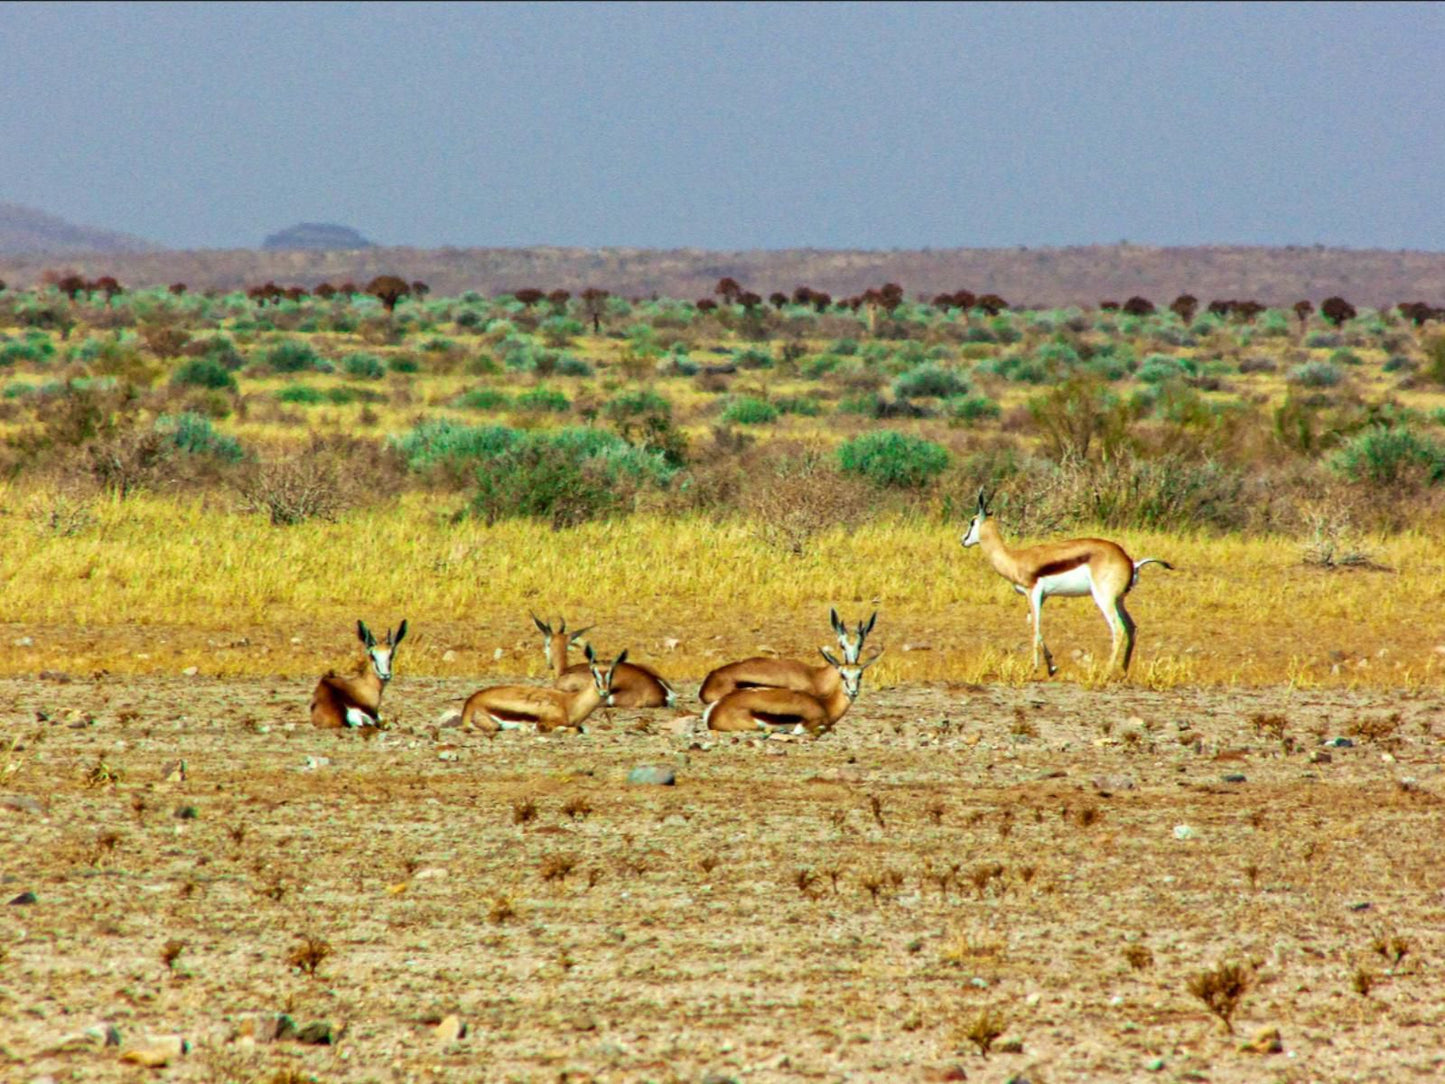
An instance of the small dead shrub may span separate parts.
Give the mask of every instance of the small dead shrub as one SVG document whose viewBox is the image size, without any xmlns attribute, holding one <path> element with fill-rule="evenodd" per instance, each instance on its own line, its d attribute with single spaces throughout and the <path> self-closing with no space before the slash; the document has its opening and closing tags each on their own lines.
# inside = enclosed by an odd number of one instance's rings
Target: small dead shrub
<svg viewBox="0 0 1445 1084">
<path fill-rule="evenodd" d="M 333 952 L 331 945 L 325 940 L 308 934 L 303 936 L 298 944 L 291 950 L 286 959 L 288 964 L 308 975 L 314 977 L 319 967 Z"/>
<path fill-rule="evenodd" d="M 1188 992 L 1202 1003 L 1209 1012 L 1219 1019 L 1227 1032 L 1233 1033 L 1232 1019 L 1251 984 L 1253 976 L 1251 969 L 1247 965 L 1231 962 L 1219 963 L 1213 970 L 1200 972 L 1189 979 L 1187 985 Z"/>
<path fill-rule="evenodd" d="M 1141 971 L 1153 966 L 1154 958 L 1152 951 L 1148 946 L 1141 943 L 1134 943 L 1124 948 L 1123 955 L 1130 968 L 1135 971 Z"/>
<path fill-rule="evenodd" d="M 544 857 L 541 863 L 539 872 L 543 880 L 547 882 L 558 881 L 565 883 L 567 876 L 571 874 L 576 867 L 577 863 L 575 856 L 563 854 L 551 854 Z"/>
<path fill-rule="evenodd" d="M 991 1051 L 994 1042 L 1003 1035 L 1006 1025 L 1005 1018 L 994 1009 L 985 1007 L 961 1031 L 962 1037 L 976 1046 L 981 1056 L 987 1057 Z"/>
<path fill-rule="evenodd" d="M 592 814 L 593 810 L 586 796 L 573 796 L 563 805 L 562 812 L 573 820 L 584 820 Z"/>
<path fill-rule="evenodd" d="M 529 795 L 512 801 L 511 806 L 513 823 L 522 826 L 529 824 L 536 820 L 538 816 L 538 806 L 536 800 Z"/>
<path fill-rule="evenodd" d="M 491 923 L 500 925 L 516 918 L 517 913 L 511 899 L 506 896 L 500 896 L 493 899 L 488 911 L 488 919 Z"/>
</svg>

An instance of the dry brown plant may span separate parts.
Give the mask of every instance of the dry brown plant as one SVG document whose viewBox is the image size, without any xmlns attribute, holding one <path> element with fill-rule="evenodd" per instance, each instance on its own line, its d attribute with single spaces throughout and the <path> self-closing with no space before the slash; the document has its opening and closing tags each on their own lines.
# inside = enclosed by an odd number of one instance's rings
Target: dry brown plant
<svg viewBox="0 0 1445 1084">
<path fill-rule="evenodd" d="M 1253 972 L 1247 965 L 1234 962 L 1222 962 L 1212 969 L 1197 973 L 1188 980 L 1187 989 L 1190 994 L 1202 1002 L 1207 1010 L 1219 1019 L 1227 1032 L 1234 1033 L 1232 1021 L 1242 999 L 1252 984 Z"/>
<path fill-rule="evenodd" d="M 332 947 L 326 940 L 307 934 L 302 936 L 300 942 L 288 953 L 286 960 L 289 966 L 296 968 L 308 975 L 314 977 L 319 967 L 333 952 Z"/>
<path fill-rule="evenodd" d="M 585 796 L 580 795 L 569 798 L 562 807 L 562 812 L 573 820 L 584 820 L 594 812 L 591 804 Z"/>
<path fill-rule="evenodd" d="M 513 823 L 522 826 L 532 823 L 538 816 L 538 804 L 533 796 L 525 796 L 513 800 L 511 804 L 512 819 Z"/>
<path fill-rule="evenodd" d="M 1005 1031 L 1006 1021 L 1002 1014 L 990 1007 L 984 1007 L 960 1032 L 961 1037 L 976 1046 L 981 1056 L 986 1058 L 991 1051 L 993 1044 Z"/>
<path fill-rule="evenodd" d="M 1132 970 L 1141 971 L 1153 966 L 1154 962 L 1154 955 L 1148 946 L 1141 943 L 1127 945 L 1122 954 Z"/>
<path fill-rule="evenodd" d="M 554 853 L 544 857 L 540 865 L 539 871 L 543 880 L 547 882 L 558 881 L 564 883 L 567 877 L 573 872 L 577 865 L 577 858 L 571 855 Z"/>
</svg>

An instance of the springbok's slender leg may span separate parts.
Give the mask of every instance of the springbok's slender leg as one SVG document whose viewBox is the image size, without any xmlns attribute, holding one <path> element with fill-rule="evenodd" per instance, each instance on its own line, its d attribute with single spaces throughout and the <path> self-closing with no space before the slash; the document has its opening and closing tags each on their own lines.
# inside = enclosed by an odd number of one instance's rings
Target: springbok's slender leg
<svg viewBox="0 0 1445 1084">
<path fill-rule="evenodd" d="M 1122 673 L 1127 674 L 1134 646 L 1136 625 L 1125 608 L 1123 596 L 1111 597 L 1104 591 L 1096 587 L 1093 593 L 1093 597 L 1111 632 L 1111 654 L 1109 662 L 1109 673 L 1113 672 L 1120 660 L 1122 646 Z"/>
<path fill-rule="evenodd" d="M 1136 625 L 1131 616 L 1125 608 L 1124 600 L 1121 596 L 1116 603 L 1117 612 L 1124 638 L 1124 647 L 1122 659 L 1122 673 L 1127 675 L 1134 650 Z"/>
<path fill-rule="evenodd" d="M 1039 582 L 1029 594 L 1030 610 L 1034 633 L 1034 649 L 1033 668 L 1037 670 L 1041 654 L 1050 676 L 1057 672 L 1051 655 L 1043 639 L 1041 624 L 1041 608 L 1045 598 L 1042 582 Z"/>
</svg>

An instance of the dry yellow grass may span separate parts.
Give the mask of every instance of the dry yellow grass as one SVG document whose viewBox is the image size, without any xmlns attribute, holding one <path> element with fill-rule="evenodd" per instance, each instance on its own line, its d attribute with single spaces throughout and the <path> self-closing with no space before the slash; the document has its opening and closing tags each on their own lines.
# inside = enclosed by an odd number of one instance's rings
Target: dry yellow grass
<svg viewBox="0 0 1445 1084">
<path fill-rule="evenodd" d="M 8 486 L 0 489 L 0 542 L 10 556 L 0 616 L 12 638 L 35 643 L 5 653 L 0 669 L 13 675 L 48 668 L 168 673 L 193 664 L 206 674 L 300 674 L 347 659 L 356 618 L 384 627 L 408 616 L 415 631 L 399 662 L 399 674 L 541 673 L 528 609 L 599 625 L 592 638 L 602 652 L 627 646 L 680 678 L 697 677 L 723 659 L 770 649 L 786 655 L 809 655 L 827 639 L 826 608 L 835 604 L 846 616 L 881 611 L 876 639 L 890 648 L 867 682 L 875 687 L 916 680 L 1018 683 L 1029 679 L 1027 607 L 977 554 L 960 549 L 956 526 L 902 518 L 822 535 L 803 558 L 770 550 L 747 524 L 643 516 L 556 533 L 531 522 L 450 522 L 458 499 L 413 493 L 390 505 L 282 530 L 212 500 L 145 497 L 88 504 L 89 522 L 71 536 L 50 530 L 36 518 L 56 498 Z M 1141 630 L 1133 680 L 1162 689 L 1197 683 L 1409 687 L 1438 684 L 1445 655 L 1429 631 L 1442 602 L 1444 557 L 1431 539 L 1412 533 L 1371 541 L 1374 557 L 1392 571 L 1327 572 L 1303 565 L 1301 544 L 1292 540 L 1190 537 L 1131 532 L 1116 535 L 1134 555 L 1167 557 L 1179 571 L 1146 568 L 1129 604 Z M 1091 601 L 1054 600 L 1044 609 L 1044 629 L 1067 681 L 1099 682 L 1108 633 Z"/>
</svg>

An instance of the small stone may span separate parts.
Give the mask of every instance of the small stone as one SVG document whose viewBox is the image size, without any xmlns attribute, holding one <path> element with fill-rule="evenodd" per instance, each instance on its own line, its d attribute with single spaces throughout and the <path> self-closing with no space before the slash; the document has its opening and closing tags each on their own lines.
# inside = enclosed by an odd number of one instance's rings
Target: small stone
<svg viewBox="0 0 1445 1084">
<path fill-rule="evenodd" d="M 1240 1047 L 1241 1052 L 1247 1052 L 1265 1054 L 1275 1054 L 1283 1051 L 1283 1044 L 1280 1030 L 1276 1027 L 1267 1027 L 1257 1032 L 1251 1040 Z"/>
<path fill-rule="evenodd" d="M 1020 1054 L 1024 1052 L 1024 1043 L 1022 1039 L 1018 1038 L 1003 1039 L 995 1048 L 999 1053 L 1010 1054 Z"/>
<path fill-rule="evenodd" d="M 1325 742 L 1325 746 L 1336 748 L 1353 748 L 1355 743 L 1352 739 L 1341 737 L 1336 737 Z"/>
<path fill-rule="evenodd" d="M 31 797 L 23 795 L 0 795 L 0 809 L 8 809 L 15 812 L 31 813 L 38 815 L 43 815 L 45 811 L 43 805 L 37 800 Z"/>
<path fill-rule="evenodd" d="M 445 762 L 457 762 L 460 758 L 459 753 L 454 750 L 445 750 L 437 754 L 437 760 Z"/>
<path fill-rule="evenodd" d="M 923 642 L 917 643 L 905 643 L 902 647 L 902 652 L 925 652 L 933 650 L 933 646 L 929 643 Z"/>
<path fill-rule="evenodd" d="M 193 805 L 182 805 L 177 807 L 174 814 L 177 819 L 184 820 L 193 820 L 198 819 L 199 815 L 197 807 Z"/>
<path fill-rule="evenodd" d="M 445 663 L 452 663 L 459 657 L 455 650 L 449 649 L 444 652 L 440 660 Z"/>
<path fill-rule="evenodd" d="M 466 1035 L 467 1031 L 465 1022 L 456 1014 L 449 1014 L 435 1027 L 435 1034 L 438 1040 L 445 1044 L 455 1042 Z"/>
<path fill-rule="evenodd" d="M 86 1029 L 83 1035 L 95 1045 L 101 1047 L 119 1047 L 123 1039 L 118 1028 L 113 1023 L 97 1024 Z"/>
<path fill-rule="evenodd" d="M 1042 1000 L 1041 992 L 1035 991 L 1029 994 L 1025 999 L 1025 1003 L 1031 1007 L 1035 1007 L 1040 1004 Z"/>
<path fill-rule="evenodd" d="M 1166 1064 L 1164 1058 L 1156 1058 L 1148 1062 L 1145 1067 L 1148 1072 L 1158 1072 L 1163 1070 Z"/>
<path fill-rule="evenodd" d="M 296 1041 L 304 1044 L 315 1045 L 332 1045 L 334 1039 L 332 1027 L 329 1023 L 323 1021 L 310 1024 L 296 1032 Z"/>
<path fill-rule="evenodd" d="M 179 759 L 170 762 L 162 767 L 161 774 L 163 781 L 169 783 L 178 783 L 186 781 L 187 766 L 184 759 Z"/>
<path fill-rule="evenodd" d="M 438 728 L 447 729 L 460 727 L 462 719 L 462 713 L 456 709 L 448 709 L 437 717 L 434 723 Z"/>
<path fill-rule="evenodd" d="M 449 875 L 448 869 L 441 867 L 428 867 L 417 871 L 412 878 L 416 880 L 443 879 Z"/>
<path fill-rule="evenodd" d="M 1348 909 L 1353 912 L 1363 912 L 1372 909 L 1373 905 L 1371 902 L 1363 901 L 1354 903 L 1348 905 Z"/>
<path fill-rule="evenodd" d="M 184 668 L 181 675 L 191 677 L 196 676 L 199 672 L 199 668 L 195 665 Z"/>
<path fill-rule="evenodd" d="M 1331 763 L 1333 759 L 1331 754 L 1322 750 L 1315 750 L 1310 753 L 1308 760 L 1310 763 L 1321 764 L 1326 764 Z"/>
<path fill-rule="evenodd" d="M 1136 785 L 1132 777 L 1121 775 L 1109 775 L 1105 776 L 1095 776 L 1091 781 L 1097 790 L 1104 792 L 1116 792 L 1133 790 Z"/>
<path fill-rule="evenodd" d="M 301 770 L 306 771 L 313 771 L 331 764 L 331 758 L 324 756 L 319 756 L 307 755 L 304 760 Z"/>
<path fill-rule="evenodd" d="M 505 655 L 505 649 L 499 647 L 494 650 L 493 657 L 495 661 L 500 661 Z"/>
<path fill-rule="evenodd" d="M 33 637 L 25 636 L 15 639 L 13 642 L 13 646 L 21 648 L 33 647 L 34 643 Z"/>
<path fill-rule="evenodd" d="M 299 645 L 302 643 L 302 639 L 298 636 L 293 636 L 290 640 L 291 645 Z"/>
<path fill-rule="evenodd" d="M 675 785 L 675 773 L 672 768 L 663 766 L 638 766 L 629 771 L 627 778 L 628 783 L 635 784 L 670 786 Z"/>
<path fill-rule="evenodd" d="M 676 717 L 667 721 L 663 726 L 665 731 L 675 736 L 690 736 L 693 732 L 701 717 L 693 713 Z"/>
<path fill-rule="evenodd" d="M 946 1082 L 965 1081 L 969 1079 L 965 1068 L 961 1065 L 955 1064 L 944 1070 L 939 1079 Z"/>
<path fill-rule="evenodd" d="M 7 902 L 12 906 L 20 906 L 31 905 L 37 903 L 38 899 L 34 892 L 28 890 L 21 893 Z"/>
<path fill-rule="evenodd" d="M 988 981 L 981 977 L 975 976 L 970 979 L 969 982 L 970 986 L 980 989 L 987 989 L 989 985 Z"/>
<path fill-rule="evenodd" d="M 122 1055 L 120 1060 L 150 1068 L 160 1068 L 190 1052 L 191 1045 L 188 1041 L 178 1036 L 168 1036 L 154 1039 L 148 1039 L 144 1045 L 138 1046 Z"/>
<path fill-rule="evenodd" d="M 1180 824 L 1173 827 L 1173 835 L 1176 840 L 1186 841 L 1196 838 L 1197 834 L 1195 829 L 1188 825 Z"/>
<path fill-rule="evenodd" d="M 662 642 L 664 649 L 670 652 L 676 651 L 682 641 L 675 637 L 666 637 Z"/>
<path fill-rule="evenodd" d="M 1226 783 L 1237 784 L 1247 782 L 1246 776 L 1241 773 L 1228 773 L 1221 777 L 1222 781 Z"/>
</svg>

